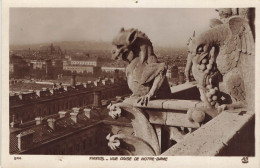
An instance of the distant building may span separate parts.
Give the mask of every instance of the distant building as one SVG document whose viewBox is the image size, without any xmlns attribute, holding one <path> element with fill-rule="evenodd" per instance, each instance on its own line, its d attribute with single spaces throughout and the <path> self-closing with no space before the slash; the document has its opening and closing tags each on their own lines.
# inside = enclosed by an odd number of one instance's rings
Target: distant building
<svg viewBox="0 0 260 168">
<path fill-rule="evenodd" d="M 85 56 L 78 56 L 74 57 L 71 57 L 71 59 L 70 64 L 76 66 L 85 66 L 83 65 L 88 66 L 92 66 L 96 67 L 101 65 L 99 65 L 99 61 L 98 57 L 96 58 Z"/>
<path fill-rule="evenodd" d="M 63 61 L 60 59 L 47 59 L 41 60 L 43 59 L 39 59 L 37 60 L 28 60 L 29 62 L 30 68 L 34 70 L 36 69 L 40 69 L 45 71 L 45 74 L 47 78 L 55 78 L 60 74 L 62 73 L 63 67 Z"/>
<path fill-rule="evenodd" d="M 126 68 L 120 67 L 101 67 L 101 70 L 104 72 L 113 73 L 116 71 L 114 70 L 118 70 L 124 72 L 125 72 Z"/>
<path fill-rule="evenodd" d="M 28 64 L 24 61 L 22 57 L 18 56 L 13 54 L 13 55 L 10 56 L 9 66 L 9 70 L 10 76 L 19 77 L 17 78 L 23 77 L 28 73 L 29 67 L 28 69 Z"/>
<path fill-rule="evenodd" d="M 39 49 L 39 54 L 42 55 L 50 55 L 63 56 L 63 53 L 60 47 L 59 46 L 55 46 L 52 44 L 48 46 L 41 46 Z"/>
<path fill-rule="evenodd" d="M 83 72 L 87 73 L 90 73 L 95 74 L 100 72 L 100 67 L 91 66 L 77 65 L 65 65 L 67 66 L 63 66 L 63 70 L 65 70 L 78 73 L 85 73 Z"/>
<path fill-rule="evenodd" d="M 63 60 L 63 70 L 79 73 L 89 73 L 96 74 L 101 72 L 100 64 L 101 66 L 101 64 L 98 57 L 89 57 L 89 55 L 86 55 L 82 56 L 66 56 L 66 58 L 67 59 Z"/>
<path fill-rule="evenodd" d="M 30 60 L 29 63 L 31 68 L 34 69 L 45 69 L 46 67 L 46 60 Z"/>
<path fill-rule="evenodd" d="M 101 91 L 101 98 L 104 99 L 112 98 L 118 95 L 125 95 L 130 93 L 130 91 L 125 80 L 122 80 L 118 82 L 114 82 L 114 78 L 112 82 L 109 83 L 109 81 L 96 81 L 96 83 L 90 82 L 92 83 L 83 84 L 72 86 L 67 86 L 63 89 L 51 88 L 43 88 L 40 90 L 32 90 L 18 94 L 11 94 L 9 98 L 10 100 L 10 108 L 9 112 L 10 122 L 25 122 L 34 120 L 37 117 L 42 117 L 54 114 L 61 110 L 70 109 L 77 106 L 82 106 L 92 104 L 94 103 L 94 91 L 97 90 Z M 32 85 L 32 89 L 39 89 L 34 87 L 36 85 Z"/>
</svg>

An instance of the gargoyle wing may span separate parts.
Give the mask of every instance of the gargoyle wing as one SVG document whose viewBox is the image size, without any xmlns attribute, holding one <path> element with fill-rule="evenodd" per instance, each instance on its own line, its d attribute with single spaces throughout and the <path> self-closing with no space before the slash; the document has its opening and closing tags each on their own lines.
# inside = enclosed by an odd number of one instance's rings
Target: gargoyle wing
<svg viewBox="0 0 260 168">
<path fill-rule="evenodd" d="M 248 21 L 241 17 L 237 16 L 233 17 L 229 20 L 229 26 L 231 33 L 228 39 L 225 44 L 225 49 L 223 54 L 226 55 L 226 61 L 230 66 L 229 68 L 231 69 L 237 66 L 240 71 L 236 73 L 241 75 L 242 79 L 236 78 L 237 82 L 235 80 L 231 80 L 233 85 L 230 84 L 230 90 L 232 95 L 235 99 L 242 100 L 245 96 L 243 92 L 244 88 L 246 91 L 246 96 L 248 100 L 247 101 L 253 100 L 254 82 L 254 60 L 255 46 L 252 31 L 249 25 Z"/>
<path fill-rule="evenodd" d="M 242 57 L 249 56 L 254 54 L 254 41 L 251 29 L 248 23 L 248 21 L 241 17 L 237 16 L 234 17 L 230 18 L 228 25 L 230 29 L 230 33 L 226 39 L 225 43 L 224 41 L 225 48 L 220 55 L 221 55 L 225 56 L 222 58 L 226 61 L 225 65 L 223 65 L 222 69 L 226 71 L 230 70 L 236 67 L 237 66 L 239 61 L 241 62 L 244 59 L 249 59 L 247 58 L 240 58 Z"/>
<path fill-rule="evenodd" d="M 164 63 L 150 63 L 149 65 L 148 63 L 144 69 L 141 80 L 140 81 L 141 84 L 149 83 L 150 82 L 157 76 L 161 73 L 164 72 L 166 72 L 167 68 L 166 64 Z"/>
<path fill-rule="evenodd" d="M 226 54 L 231 54 L 231 52 L 236 51 L 244 53 L 249 55 L 254 54 L 254 49 L 255 51 L 254 45 L 254 41 L 252 32 L 250 27 L 248 21 L 241 17 L 237 16 L 236 17 L 232 17 L 229 21 L 229 25 L 231 33 L 231 36 L 226 43 Z"/>
</svg>

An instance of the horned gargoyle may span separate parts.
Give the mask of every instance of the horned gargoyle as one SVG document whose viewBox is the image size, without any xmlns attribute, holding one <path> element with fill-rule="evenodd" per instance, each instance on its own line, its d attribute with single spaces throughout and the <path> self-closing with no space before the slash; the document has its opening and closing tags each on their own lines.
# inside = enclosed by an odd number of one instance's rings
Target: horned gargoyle
<svg viewBox="0 0 260 168">
<path fill-rule="evenodd" d="M 214 20 L 211 25 L 212 28 L 197 37 L 194 36 L 189 40 L 188 47 L 189 52 L 186 70 L 186 75 L 189 81 L 189 71 L 191 67 L 193 75 L 198 84 L 198 87 L 200 91 L 201 99 L 207 107 L 212 108 L 216 107 L 220 111 L 228 109 L 247 107 L 248 104 L 254 104 L 253 94 L 254 87 L 252 83 L 254 83 L 254 40 L 248 20 L 240 16 L 231 16 L 226 23 L 223 23 L 219 20 Z"/>
<path fill-rule="evenodd" d="M 121 59 L 128 62 L 129 64 L 126 69 L 126 73 L 128 85 L 131 91 L 133 92 L 132 97 L 140 97 L 139 102 L 146 106 L 150 99 L 155 98 L 159 99 L 168 98 L 170 93 L 170 88 L 166 78 L 167 67 L 165 63 L 158 63 L 157 57 L 154 53 L 152 44 L 149 38 L 145 34 L 140 31 L 136 29 L 131 29 L 125 30 L 122 28 L 120 32 L 113 41 L 112 58 L 118 60 L 116 59 Z"/>
<path fill-rule="evenodd" d="M 128 85 L 130 89 L 133 93 L 131 97 L 125 100 L 121 103 L 117 103 L 110 106 L 110 110 L 109 114 L 114 118 L 120 117 L 122 115 L 131 120 L 136 136 L 143 140 L 139 142 L 141 143 L 145 142 L 150 145 L 155 154 L 159 154 L 159 150 L 158 140 L 156 134 L 153 129 L 150 123 L 146 117 L 143 110 L 139 108 L 134 107 L 134 104 L 139 103 L 143 106 L 147 105 L 151 99 L 164 99 L 169 98 L 171 93 L 170 88 L 166 76 L 167 67 L 165 63 L 159 63 L 155 54 L 154 53 L 152 44 L 149 38 L 145 34 L 140 31 L 136 29 L 131 29 L 125 30 L 122 28 L 118 35 L 117 35 L 113 41 L 112 58 L 118 60 L 116 59 L 121 59 L 129 63 L 126 69 L 126 73 Z"/>
</svg>

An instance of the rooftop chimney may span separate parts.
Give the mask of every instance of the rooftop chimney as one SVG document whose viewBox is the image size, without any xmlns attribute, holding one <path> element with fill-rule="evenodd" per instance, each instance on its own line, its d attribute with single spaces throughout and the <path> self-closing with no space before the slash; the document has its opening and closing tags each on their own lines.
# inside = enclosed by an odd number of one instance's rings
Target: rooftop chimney
<svg viewBox="0 0 260 168">
<path fill-rule="evenodd" d="M 32 145 L 33 141 L 33 137 L 34 131 L 32 130 L 28 130 L 23 132 L 22 132 L 16 136 L 18 139 L 18 149 L 21 150 L 19 151 L 24 150 Z"/>
<path fill-rule="evenodd" d="M 13 115 L 12 118 L 12 122 L 10 124 L 11 127 L 14 128 L 18 127 L 19 125 L 20 124 L 15 121 L 15 115 Z"/>
<path fill-rule="evenodd" d="M 77 122 L 77 117 L 78 113 L 72 112 L 73 113 L 70 113 L 71 118 L 76 124 Z"/>
<path fill-rule="evenodd" d="M 94 85 L 97 86 L 98 86 L 98 81 L 96 81 L 98 80 L 94 81 Z"/>
<path fill-rule="evenodd" d="M 115 79 L 114 78 L 110 78 L 111 83 L 113 84 L 115 81 Z"/>
<path fill-rule="evenodd" d="M 106 85 L 106 80 L 102 80 L 102 84 L 105 85 Z"/>
<path fill-rule="evenodd" d="M 84 88 L 87 88 L 87 84 L 85 83 L 83 83 Z"/>
<path fill-rule="evenodd" d="M 66 111 L 60 111 L 58 112 L 59 114 L 59 118 L 61 118 L 65 117 L 66 113 Z"/>
<path fill-rule="evenodd" d="M 74 113 L 79 113 L 80 108 L 75 107 L 71 109 L 73 110 Z"/>
<path fill-rule="evenodd" d="M 85 108 L 84 111 L 85 116 L 90 119 L 91 117 L 91 109 L 89 108 Z"/>
<path fill-rule="evenodd" d="M 42 123 L 43 118 L 41 117 L 37 117 L 35 118 L 36 124 L 37 125 L 38 125 Z"/>
<path fill-rule="evenodd" d="M 55 121 L 57 121 L 53 118 L 50 118 L 46 121 L 48 122 L 48 126 L 54 130 L 55 130 Z"/>
<path fill-rule="evenodd" d="M 36 94 L 39 98 L 41 95 L 40 94 L 40 90 L 36 90 Z"/>
</svg>

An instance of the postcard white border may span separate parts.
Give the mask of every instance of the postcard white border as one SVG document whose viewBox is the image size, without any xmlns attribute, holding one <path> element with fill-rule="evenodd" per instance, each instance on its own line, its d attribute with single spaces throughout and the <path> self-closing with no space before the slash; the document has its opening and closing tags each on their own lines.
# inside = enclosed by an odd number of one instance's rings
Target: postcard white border
<svg viewBox="0 0 260 168">
<path fill-rule="evenodd" d="M 36 167 L 40 168 L 51 167 L 98 167 L 96 168 L 105 167 L 153 167 L 209 167 L 213 168 L 232 167 L 250 167 L 255 168 L 260 167 L 259 156 L 259 139 L 260 131 L 259 133 L 260 104 L 256 103 L 256 129 L 255 133 L 256 139 L 256 157 L 249 157 L 249 164 L 241 164 L 241 157 L 207 157 L 191 156 L 179 157 L 181 156 L 168 157 L 168 162 L 160 161 L 137 161 L 95 161 L 89 160 L 88 156 L 59 156 L 37 155 L 22 155 L 22 160 L 14 160 L 14 155 L 9 155 L 9 116 L 8 118 L 9 112 L 9 8 L 12 7 L 65 7 L 69 8 L 78 7 L 82 8 L 85 7 L 119 8 L 123 7 L 138 8 L 203 8 L 244 7 L 256 7 L 256 17 L 255 21 L 256 31 L 256 74 L 256 102 L 259 102 L 260 84 L 259 86 L 260 70 L 259 66 L 260 60 L 260 49 L 259 51 L 260 37 L 259 33 L 260 27 L 260 0 L 203 0 L 149 0 L 103 0 L 97 1 L 75 0 L 2 0 L 2 77 L 2 91 L 1 95 L 2 101 L 2 138 L 1 150 L 2 156 L 2 167 L 7 168 L 23 168 Z"/>
</svg>

